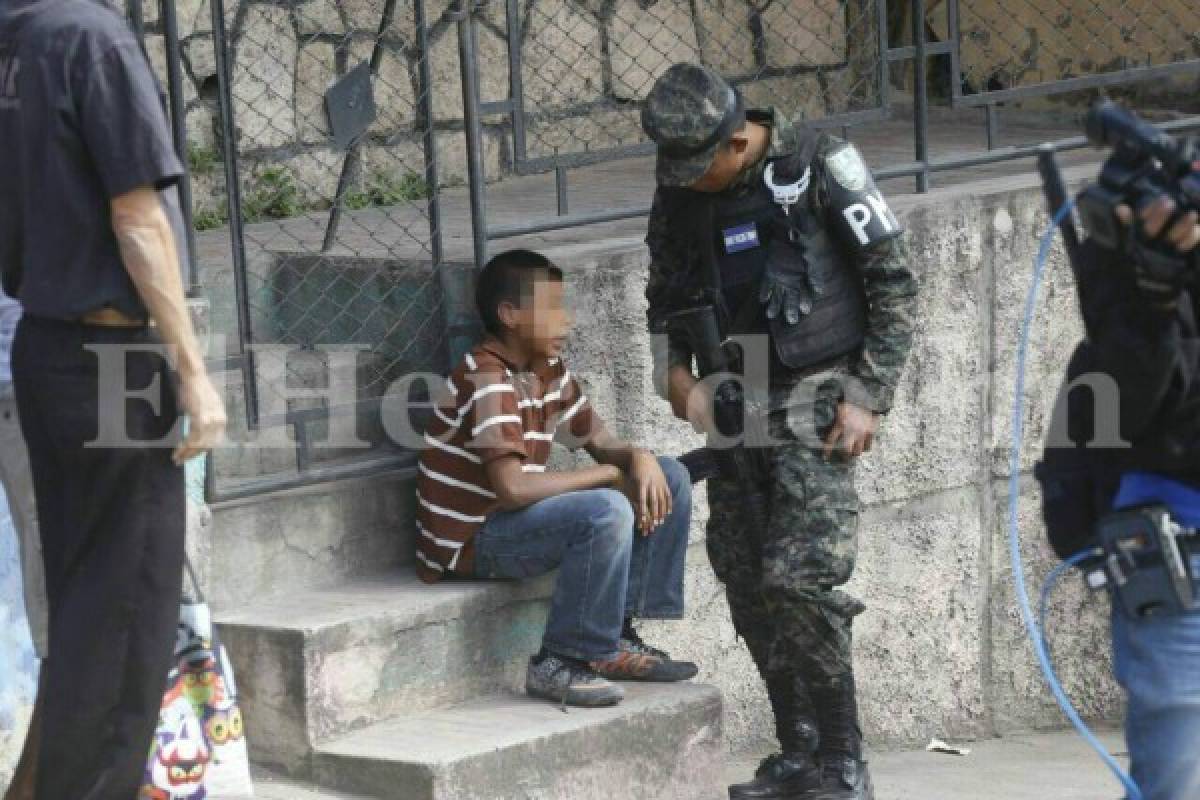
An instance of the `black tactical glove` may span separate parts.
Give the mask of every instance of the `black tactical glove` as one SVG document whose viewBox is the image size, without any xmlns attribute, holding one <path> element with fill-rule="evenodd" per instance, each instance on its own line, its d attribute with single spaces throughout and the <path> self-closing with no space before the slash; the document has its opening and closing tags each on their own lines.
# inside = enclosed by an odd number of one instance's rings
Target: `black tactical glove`
<svg viewBox="0 0 1200 800">
<path fill-rule="evenodd" d="M 815 297 L 820 294 L 819 287 L 814 286 L 809 276 L 809 267 L 803 256 L 795 246 L 779 241 L 779 237 L 775 237 L 768 246 L 767 262 L 758 299 L 764 304 L 768 319 L 776 319 L 781 313 L 789 326 L 795 324 L 812 310 Z"/>
</svg>

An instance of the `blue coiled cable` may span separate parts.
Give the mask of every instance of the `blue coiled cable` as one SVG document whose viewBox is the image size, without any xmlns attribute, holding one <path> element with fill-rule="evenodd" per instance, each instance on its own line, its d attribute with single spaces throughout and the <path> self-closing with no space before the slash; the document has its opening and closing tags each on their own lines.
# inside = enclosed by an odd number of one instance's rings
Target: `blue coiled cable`
<svg viewBox="0 0 1200 800">
<path fill-rule="evenodd" d="M 1009 519 L 1009 542 L 1015 588 L 1021 612 L 1042 671 L 1059 706 L 1083 739 L 1100 757 L 1127 790 L 1127 800 L 1142 800 L 1142 794 L 1134 782 L 1091 731 L 1079 715 L 1059 682 L 1048 652 L 1042 626 L 1045 603 L 1057 580 L 1068 570 L 1093 554 L 1090 550 L 1077 554 L 1060 565 L 1050 574 L 1042 592 L 1043 618 L 1042 623 L 1034 618 L 1025 582 L 1025 572 L 1020 550 L 1018 519 L 1018 503 L 1020 492 L 1020 457 L 1022 449 L 1026 359 L 1034 312 L 1042 278 L 1056 230 L 1074 207 L 1074 200 L 1067 202 L 1055 215 L 1049 228 L 1042 237 L 1026 302 L 1018 353 L 1013 415 L 1013 440 L 1010 456 Z"/>
</svg>

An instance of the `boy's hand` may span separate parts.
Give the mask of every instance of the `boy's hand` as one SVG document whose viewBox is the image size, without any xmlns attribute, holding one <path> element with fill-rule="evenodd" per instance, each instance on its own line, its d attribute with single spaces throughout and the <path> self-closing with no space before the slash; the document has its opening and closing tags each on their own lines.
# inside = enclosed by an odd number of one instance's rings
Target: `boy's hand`
<svg viewBox="0 0 1200 800">
<path fill-rule="evenodd" d="M 635 514 L 635 526 L 645 536 L 650 535 L 666 518 L 672 511 L 672 496 L 664 475 L 656 457 L 650 452 L 643 450 L 635 450 L 631 456 L 629 473 L 623 477 L 620 488 L 630 501 Z"/>
</svg>

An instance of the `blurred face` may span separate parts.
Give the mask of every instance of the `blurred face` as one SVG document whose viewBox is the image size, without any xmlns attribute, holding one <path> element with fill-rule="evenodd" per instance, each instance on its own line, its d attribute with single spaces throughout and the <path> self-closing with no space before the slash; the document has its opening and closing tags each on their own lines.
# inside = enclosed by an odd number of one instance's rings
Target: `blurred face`
<svg viewBox="0 0 1200 800">
<path fill-rule="evenodd" d="M 523 298 L 520 308 L 503 302 L 498 310 L 501 320 L 512 330 L 521 347 L 530 356 L 536 358 L 560 358 L 573 322 L 571 316 L 564 303 L 564 282 L 548 278 L 535 280 L 531 285 L 531 293 Z"/>
<path fill-rule="evenodd" d="M 709 193 L 721 192 L 728 188 L 748 165 L 749 141 L 744 128 L 734 134 L 732 138 L 718 149 L 713 161 L 704 175 L 687 187 L 695 191 Z"/>
</svg>

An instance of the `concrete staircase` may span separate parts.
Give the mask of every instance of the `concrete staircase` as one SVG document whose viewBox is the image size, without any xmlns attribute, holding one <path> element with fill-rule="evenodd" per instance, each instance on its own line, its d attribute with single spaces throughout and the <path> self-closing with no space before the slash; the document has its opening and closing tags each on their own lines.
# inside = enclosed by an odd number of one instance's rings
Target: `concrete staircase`
<svg viewBox="0 0 1200 800">
<path fill-rule="evenodd" d="M 363 796 L 401 800 L 473 800 L 641 797 L 706 800 L 724 797 L 721 699 L 717 689 L 702 685 L 630 686 L 625 703 L 606 710 L 565 709 L 526 698 L 521 690 L 526 660 L 541 639 L 553 577 L 525 583 L 448 582 L 432 587 L 419 584 L 412 571 L 412 478 L 398 473 L 214 506 L 214 533 L 207 561 L 215 613 L 233 660 L 253 762 L 298 783 L 266 782 L 268 796 L 323 797 Z"/>
</svg>

